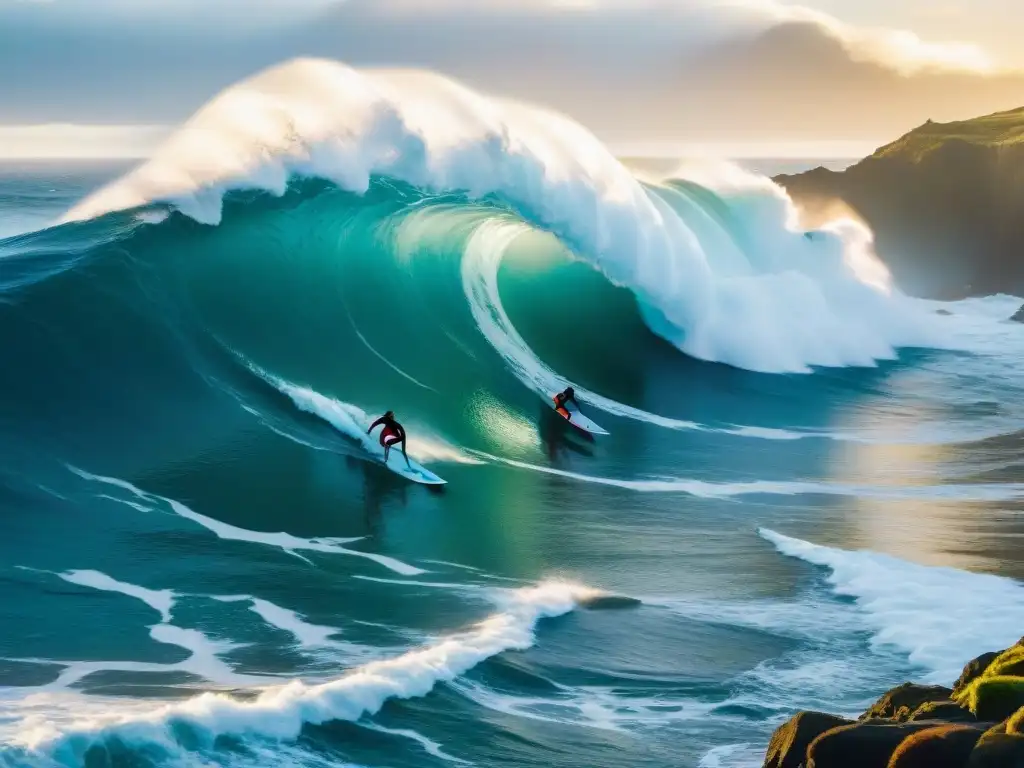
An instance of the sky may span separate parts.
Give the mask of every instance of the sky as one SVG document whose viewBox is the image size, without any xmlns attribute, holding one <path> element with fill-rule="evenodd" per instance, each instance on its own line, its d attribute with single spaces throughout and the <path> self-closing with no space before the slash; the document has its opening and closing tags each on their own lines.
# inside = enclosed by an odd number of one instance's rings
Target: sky
<svg viewBox="0 0 1024 768">
<path fill-rule="evenodd" d="M 1024 3 L 1015 0 L 593 0 L 0 0 L 0 157 L 144 155 L 150 146 L 224 88 L 266 67 L 297 56 L 325 56 L 354 65 L 432 68 L 484 92 L 538 103 L 575 117 L 621 154 L 674 155 L 691 146 L 719 155 L 858 156 L 929 119 L 948 121 L 1024 105 L 1024 50 L 1013 37 L 1024 28 Z"/>
</svg>

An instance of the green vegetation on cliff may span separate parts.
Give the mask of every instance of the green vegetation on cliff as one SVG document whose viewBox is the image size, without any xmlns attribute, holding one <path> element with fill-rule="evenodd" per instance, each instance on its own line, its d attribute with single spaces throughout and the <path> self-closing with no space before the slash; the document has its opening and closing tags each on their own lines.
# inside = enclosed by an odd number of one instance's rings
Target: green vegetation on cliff
<svg viewBox="0 0 1024 768">
<path fill-rule="evenodd" d="M 1024 107 L 967 120 L 948 123 L 938 123 L 930 121 L 914 129 L 895 141 L 878 149 L 870 158 L 898 158 L 917 163 L 936 150 L 951 142 L 960 142 L 985 147 L 998 147 L 1024 143 Z"/>
</svg>

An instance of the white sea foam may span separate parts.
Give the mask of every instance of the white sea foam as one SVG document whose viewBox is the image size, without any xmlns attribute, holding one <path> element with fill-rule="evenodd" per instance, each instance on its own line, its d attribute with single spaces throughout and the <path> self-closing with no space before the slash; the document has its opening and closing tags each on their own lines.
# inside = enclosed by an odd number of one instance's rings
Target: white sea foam
<svg viewBox="0 0 1024 768">
<path fill-rule="evenodd" d="M 801 709 L 836 712 L 856 716 L 877 698 L 879 692 L 891 686 L 893 679 L 903 677 L 910 668 L 906 656 L 894 649 L 871 648 L 867 641 L 872 629 L 862 612 L 850 605 L 836 600 L 833 594 L 822 589 L 800 595 L 790 600 L 746 600 L 742 601 L 664 597 L 644 597 L 644 605 L 662 606 L 688 619 L 711 625 L 754 629 L 779 637 L 799 641 L 794 647 L 778 656 L 767 658 L 730 681 L 731 696 L 721 706 L 740 707 L 764 713 L 768 717 L 786 717 Z"/>
<path fill-rule="evenodd" d="M 761 529 L 759 533 L 782 553 L 829 569 L 828 581 L 836 593 L 854 598 L 873 636 L 873 644 L 880 648 L 894 648 L 906 654 L 912 663 L 926 670 L 924 680 L 948 685 L 957 677 L 966 661 L 982 653 L 1011 645 L 1019 639 L 1024 621 L 1024 585 L 1013 579 L 941 567 L 928 567 L 870 551 L 849 551 L 822 546 Z"/>
<path fill-rule="evenodd" d="M 339 633 L 338 628 L 311 624 L 304 620 L 298 613 L 262 599 L 244 595 L 242 596 L 218 596 L 213 599 L 223 602 L 248 602 L 251 610 L 268 624 L 292 635 L 301 647 L 312 649 L 328 647 L 334 644 L 331 638 Z"/>
<path fill-rule="evenodd" d="M 313 389 L 294 384 L 266 375 L 266 379 L 291 399 L 297 407 L 321 418 L 362 446 L 372 456 L 383 456 L 383 450 L 377 438 L 367 434 L 367 429 L 374 419 L 357 406 L 323 395 Z M 418 460 L 470 464 L 482 464 L 480 460 L 467 455 L 444 441 L 430 436 L 429 431 L 425 426 L 415 426 L 409 421 L 407 449 L 410 456 Z"/>
<path fill-rule="evenodd" d="M 355 538 L 324 537 L 309 539 L 282 532 L 275 533 L 251 531 L 207 517 L 174 500 L 148 493 L 123 480 L 93 474 L 70 466 L 71 471 L 86 480 L 108 484 L 128 491 L 137 497 L 147 501 L 165 504 L 176 514 L 205 528 L 222 540 L 247 542 L 276 548 L 305 560 L 300 552 L 312 552 L 359 557 L 373 561 L 394 572 L 408 576 L 423 574 L 425 570 L 407 564 L 388 556 L 346 548 L 342 546 L 362 539 Z"/>
<path fill-rule="evenodd" d="M 442 746 L 438 743 L 413 730 L 388 728 L 375 723 L 362 723 L 363 727 L 383 733 L 402 737 L 414 741 L 421 746 L 426 753 L 451 763 L 470 765 L 470 762 L 453 756 L 443 751 Z"/>
<path fill-rule="evenodd" d="M 449 561 L 431 559 L 427 559 L 423 561 L 432 564 L 455 568 L 460 570 L 464 570 L 476 573 L 483 573 L 483 571 L 479 568 Z"/>
<path fill-rule="evenodd" d="M 160 613 L 163 622 L 168 622 L 175 599 L 175 593 L 170 590 L 153 590 L 127 583 L 118 581 L 98 571 L 82 570 L 77 570 L 58 574 L 65 581 L 103 591 L 118 592 L 141 601 Z"/>
<path fill-rule="evenodd" d="M 459 693 L 482 707 L 504 714 L 542 722 L 580 726 L 607 731 L 633 731 L 701 720 L 705 718 L 721 705 L 695 699 L 676 696 L 625 696 L 615 689 L 592 686 L 555 686 L 558 690 L 551 694 L 539 696 L 520 695 L 497 690 L 473 681 L 462 679 L 452 685 Z"/>
<path fill-rule="evenodd" d="M 702 498 L 730 498 L 755 495 L 797 496 L 802 495 L 846 496 L 887 500 L 910 499 L 944 501 L 1003 501 L 1024 498 L 1024 484 L 1007 483 L 999 484 L 952 484 L 875 486 L 809 481 L 776 481 L 760 480 L 740 482 L 715 482 L 684 478 L 653 478 L 630 480 L 583 474 L 492 455 L 481 452 L 475 452 L 489 460 L 526 470 L 549 474 L 589 483 L 648 493 L 680 493 Z"/>
<path fill-rule="evenodd" d="M 675 614 L 706 624 L 747 628 L 766 631 L 778 636 L 807 640 L 834 642 L 863 628 L 857 616 L 852 616 L 847 606 L 840 605 L 822 595 L 822 599 L 809 599 L 805 597 L 799 601 L 777 600 L 740 600 L 694 599 L 666 596 L 649 596 L 643 598 L 643 605 L 663 607 Z"/>
<path fill-rule="evenodd" d="M 760 768 L 764 762 L 765 749 L 748 743 L 740 743 L 713 748 L 698 763 L 698 768 Z"/>
<path fill-rule="evenodd" d="M 164 201 L 202 222 L 218 223 L 226 190 L 259 189 L 281 195 L 294 174 L 324 177 L 354 192 L 365 192 L 374 174 L 396 178 L 430 191 L 463 191 L 475 198 L 497 193 L 532 222 L 556 233 L 578 255 L 635 294 L 650 328 L 691 355 L 764 371 L 808 371 L 810 366 L 868 365 L 895 356 L 895 347 L 934 342 L 933 316 L 919 311 L 896 294 L 870 285 L 878 275 L 863 270 L 871 233 L 848 221 L 806 239 L 796 227 L 793 208 L 783 191 L 766 180 L 704 169 L 700 182 L 733 209 L 736 231 L 725 232 L 696 202 L 643 187 L 593 135 L 567 118 L 534 107 L 482 96 L 436 74 L 405 70 L 355 70 L 327 60 L 302 59 L 281 64 L 227 89 L 205 106 L 140 167 L 76 205 L 64 219 L 73 220 Z"/>
<path fill-rule="evenodd" d="M 146 604 L 160 615 L 160 621 L 149 626 L 150 637 L 157 643 L 179 647 L 187 652 L 187 657 L 179 662 L 165 663 L 107 660 L 101 661 L 52 661 L 44 659 L 21 659 L 42 664 L 57 664 L 64 667 L 56 680 L 32 690 L 34 695 L 40 692 L 67 691 L 91 674 L 108 671 L 153 673 L 186 672 L 214 684 L 231 686 L 262 684 L 274 678 L 265 676 L 237 674 L 220 656 L 240 646 L 229 641 L 212 639 L 198 630 L 175 626 L 171 623 L 174 606 L 181 596 L 170 590 L 154 590 L 115 579 L 104 573 L 92 570 L 79 570 L 60 573 L 37 571 L 57 577 L 67 582 L 101 591 L 121 594 Z M 64 715 L 83 705 L 75 699 L 63 699 L 61 705 L 54 703 L 54 710 L 64 710 Z"/>
<path fill-rule="evenodd" d="M 397 366 L 386 356 L 375 348 L 360 330 L 353 319 L 350 313 L 349 320 L 356 335 L 366 348 L 375 356 L 388 367 L 402 377 L 420 387 L 430 391 L 437 392 L 434 388 L 420 381 Z"/>
</svg>

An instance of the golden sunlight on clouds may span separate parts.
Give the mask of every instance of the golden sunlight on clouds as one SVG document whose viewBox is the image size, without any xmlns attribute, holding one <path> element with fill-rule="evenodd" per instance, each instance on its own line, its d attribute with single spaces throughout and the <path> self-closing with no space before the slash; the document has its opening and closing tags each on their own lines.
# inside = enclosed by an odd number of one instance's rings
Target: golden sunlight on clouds
<svg viewBox="0 0 1024 768">
<path fill-rule="evenodd" d="M 976 43 L 963 41 L 926 41 L 913 31 L 879 27 L 864 27 L 845 23 L 830 15 L 808 7 L 783 5 L 773 0 L 735 0 L 744 6 L 770 13 L 779 21 L 812 23 L 819 26 L 840 41 L 854 60 L 872 61 L 885 65 L 905 75 L 928 71 L 963 71 L 984 74 L 994 72 L 997 68 L 990 55 Z"/>
</svg>

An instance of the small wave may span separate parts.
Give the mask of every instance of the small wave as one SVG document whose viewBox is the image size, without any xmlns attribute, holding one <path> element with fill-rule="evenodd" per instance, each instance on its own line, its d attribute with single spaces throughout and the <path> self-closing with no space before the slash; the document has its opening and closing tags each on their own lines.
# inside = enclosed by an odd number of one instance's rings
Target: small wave
<svg viewBox="0 0 1024 768">
<path fill-rule="evenodd" d="M 908 655 L 911 662 L 927 670 L 927 680 L 947 685 L 958 676 L 965 661 L 987 651 L 1011 645 L 1019 639 L 1024 621 L 1024 586 L 1012 579 L 963 571 L 951 568 L 924 566 L 870 551 L 849 551 L 822 546 L 786 536 L 767 529 L 760 529 L 759 534 L 783 554 L 829 569 L 828 581 L 836 594 L 853 597 L 873 632 L 873 643 L 878 646 L 896 648 Z"/>
<path fill-rule="evenodd" d="M 245 701 L 223 694 L 207 693 L 186 701 L 141 713 L 134 709 L 128 713 L 108 712 L 61 727 L 50 723 L 30 722 L 18 736 L 18 744 L 34 755 L 45 755 L 68 764 L 81 765 L 89 748 L 112 737 L 133 745 L 145 745 L 174 754 L 187 750 L 177 737 L 183 726 L 192 729 L 196 742 L 210 749 L 219 735 L 256 735 L 283 740 L 295 740 L 306 723 L 317 724 L 335 720 L 355 721 L 367 714 L 373 714 L 389 699 L 425 696 L 439 682 L 452 680 L 488 658 L 509 650 L 531 647 L 537 622 L 572 611 L 579 600 L 594 596 L 595 590 L 562 582 L 546 582 L 531 588 L 495 591 L 494 599 L 500 611 L 463 633 L 393 659 L 371 663 L 330 682 L 312 685 L 297 681 L 263 690 L 255 699 Z"/>
</svg>

